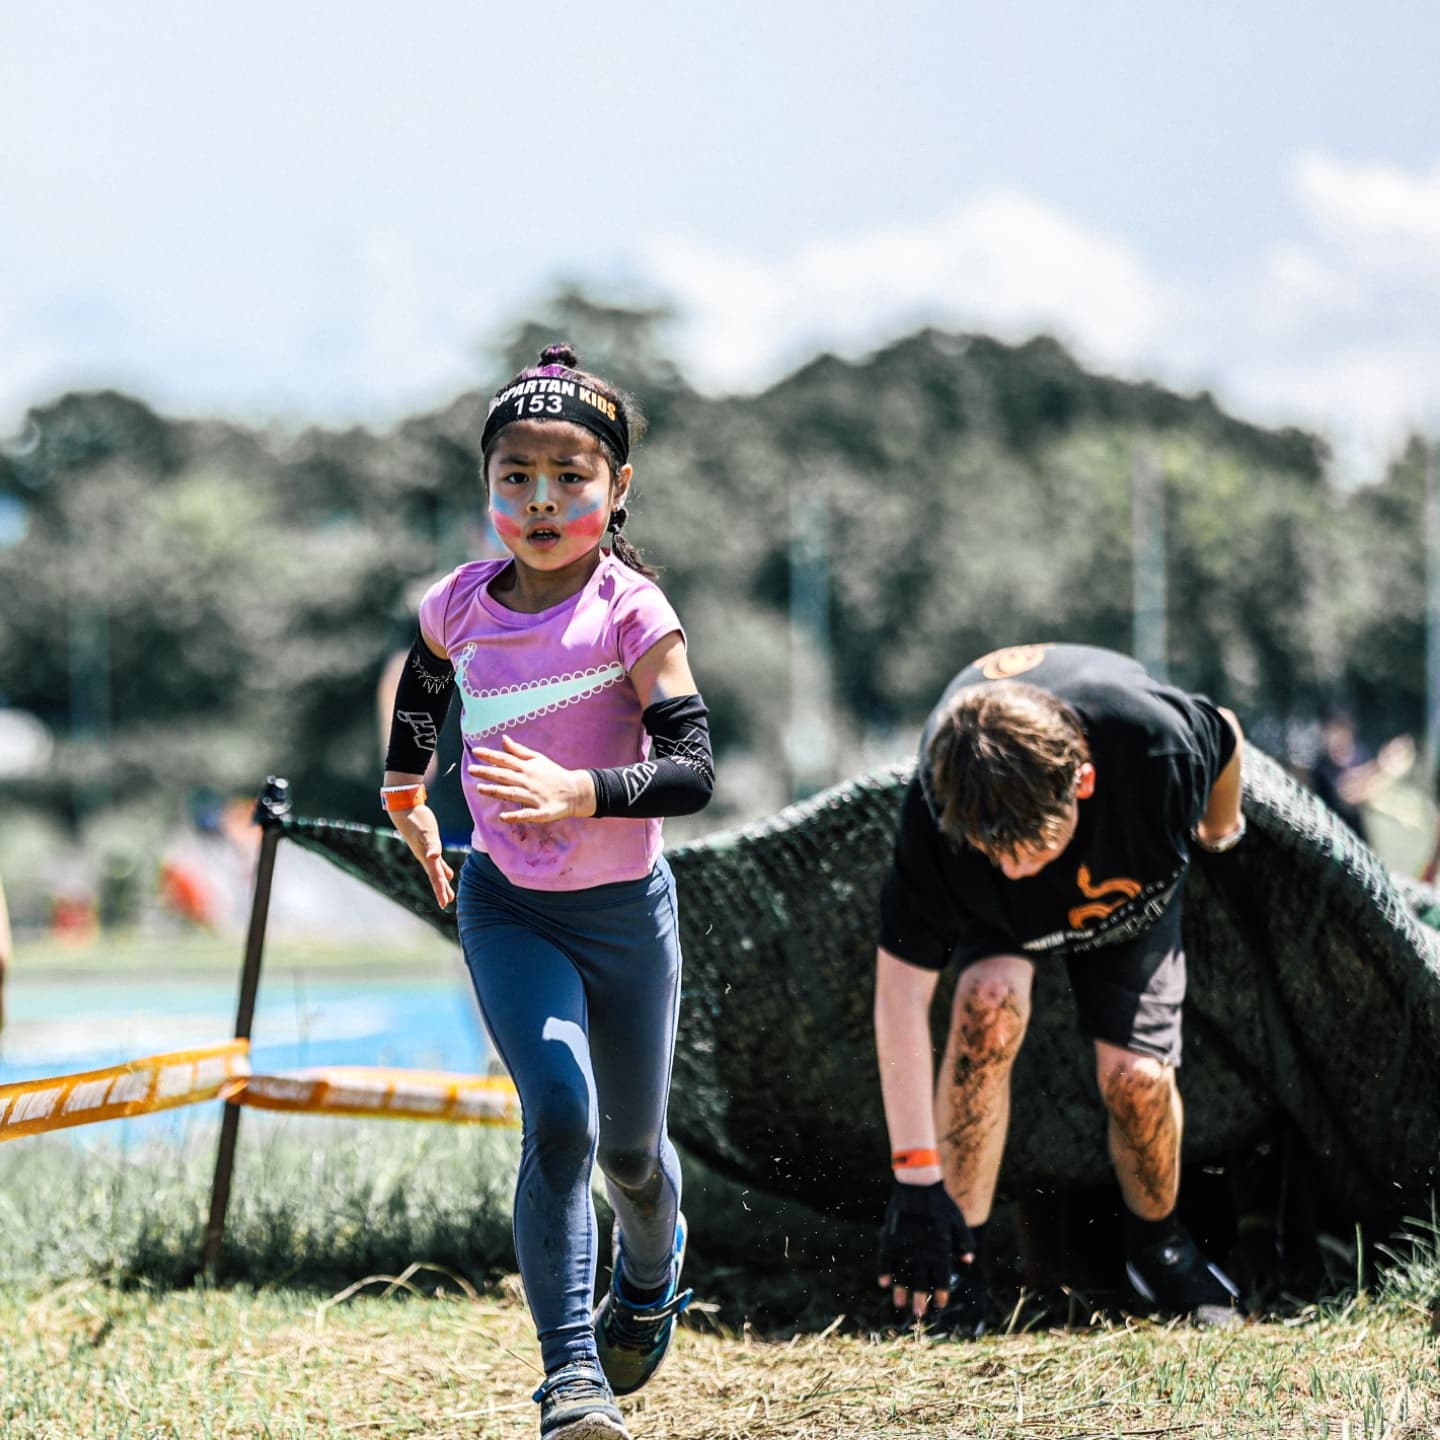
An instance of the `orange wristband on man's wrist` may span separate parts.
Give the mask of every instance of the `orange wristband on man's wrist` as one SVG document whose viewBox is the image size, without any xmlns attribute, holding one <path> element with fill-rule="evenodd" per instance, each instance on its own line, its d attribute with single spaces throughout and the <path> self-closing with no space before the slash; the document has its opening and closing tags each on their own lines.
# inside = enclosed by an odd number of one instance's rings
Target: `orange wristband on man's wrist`
<svg viewBox="0 0 1440 1440">
<path fill-rule="evenodd" d="M 923 1149 L 915 1149 L 898 1150 L 892 1153 L 892 1170 L 938 1167 L 940 1163 L 938 1150 L 933 1148 Z"/>
<path fill-rule="evenodd" d="M 423 783 L 412 785 L 382 787 L 380 792 L 382 807 L 388 812 L 406 811 L 425 804 L 427 799 L 427 792 Z"/>
</svg>

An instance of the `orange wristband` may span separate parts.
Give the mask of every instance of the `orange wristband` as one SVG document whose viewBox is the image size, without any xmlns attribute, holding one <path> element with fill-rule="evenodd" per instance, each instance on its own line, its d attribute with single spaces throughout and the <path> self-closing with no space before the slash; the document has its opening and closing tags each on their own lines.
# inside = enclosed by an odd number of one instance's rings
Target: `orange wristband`
<svg viewBox="0 0 1440 1440">
<path fill-rule="evenodd" d="M 410 810 L 426 803 L 427 795 L 424 783 L 414 785 L 387 787 L 382 787 L 380 792 L 382 807 L 388 812 L 393 812 Z"/>
<path fill-rule="evenodd" d="M 892 1170 L 938 1166 L 940 1162 L 938 1150 L 933 1149 L 915 1149 L 894 1151 L 892 1155 Z"/>
</svg>

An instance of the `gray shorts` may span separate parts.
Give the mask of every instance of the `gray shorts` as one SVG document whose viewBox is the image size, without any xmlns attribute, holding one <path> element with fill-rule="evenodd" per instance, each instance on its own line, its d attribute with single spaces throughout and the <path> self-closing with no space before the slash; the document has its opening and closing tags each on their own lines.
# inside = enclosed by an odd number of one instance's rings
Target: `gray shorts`
<svg viewBox="0 0 1440 1440">
<path fill-rule="evenodd" d="M 1134 940 L 1103 947 L 1067 958 L 1067 967 L 1082 1032 L 1091 1037 L 1178 1067 L 1182 1056 L 1182 1010 L 1186 989 L 1186 964 L 1181 931 L 1182 906 L 1178 895 L 1156 923 Z"/>
<path fill-rule="evenodd" d="M 1088 1037 L 1179 1067 L 1182 1051 L 1182 1010 L 1186 989 L 1186 965 L 1181 932 L 1182 896 L 1178 893 L 1156 922 L 1133 940 L 1102 946 L 1065 958 L 1081 1031 Z M 962 969 L 987 957 L 979 945 L 969 953 L 956 956 Z M 1034 963 L 1049 963 L 1052 957 L 1014 950 Z"/>
</svg>

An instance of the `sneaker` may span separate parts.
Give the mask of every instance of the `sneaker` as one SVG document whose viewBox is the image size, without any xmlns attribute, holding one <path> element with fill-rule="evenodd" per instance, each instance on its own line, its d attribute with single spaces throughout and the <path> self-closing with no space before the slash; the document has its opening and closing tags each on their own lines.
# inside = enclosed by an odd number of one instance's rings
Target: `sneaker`
<svg viewBox="0 0 1440 1440">
<path fill-rule="evenodd" d="M 1126 1275 L 1136 1294 L 1163 1313 L 1188 1316 L 1198 1325 L 1209 1327 L 1228 1327 L 1241 1321 L 1239 1290 L 1231 1279 L 1202 1253 L 1184 1226 L 1176 1219 L 1169 1237 L 1158 1243 L 1128 1247 Z"/>
<path fill-rule="evenodd" d="M 617 1407 L 610 1387 L 597 1364 L 587 1359 L 572 1362 L 549 1374 L 531 1398 L 541 1404 L 540 1431 L 541 1440 L 632 1440 Z"/>
<path fill-rule="evenodd" d="M 595 1338 L 601 1365 L 616 1395 L 629 1395 L 645 1385 L 662 1364 L 673 1337 L 675 1318 L 688 1307 L 694 1291 L 678 1291 L 686 1244 L 686 1224 L 683 1214 L 677 1216 L 672 1276 L 666 1291 L 659 1299 L 640 1305 L 628 1300 L 624 1293 L 623 1238 L 617 1224 L 614 1234 L 611 1289 L 594 1312 Z"/>
</svg>

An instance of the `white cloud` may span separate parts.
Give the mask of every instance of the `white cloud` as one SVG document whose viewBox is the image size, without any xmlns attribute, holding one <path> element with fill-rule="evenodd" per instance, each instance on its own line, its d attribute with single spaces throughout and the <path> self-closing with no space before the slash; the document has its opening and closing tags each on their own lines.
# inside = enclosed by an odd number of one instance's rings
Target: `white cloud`
<svg viewBox="0 0 1440 1440">
<path fill-rule="evenodd" d="M 1440 169 L 1350 162 L 1312 150 L 1296 156 L 1285 178 L 1295 203 L 1292 222 L 1226 274 L 1168 276 L 1127 241 L 1029 196 L 999 189 L 974 195 L 931 220 L 905 224 L 857 221 L 849 233 L 797 242 L 779 255 L 745 251 L 686 232 L 652 241 L 620 266 L 673 298 L 680 315 L 678 358 L 697 385 L 717 391 L 759 388 L 823 348 L 856 354 L 924 325 L 985 331 L 1015 340 L 1043 330 L 1057 335 L 1086 363 L 1188 389 L 1209 386 L 1232 411 L 1264 423 L 1294 423 L 1318 429 L 1340 449 L 1348 474 L 1369 473 L 1414 425 L 1440 429 Z M 412 216 L 370 233 L 326 229 L 247 268 L 168 264 L 125 289 L 103 272 L 57 275 L 42 267 L 7 274 L 0 290 L 0 435 L 15 430 L 22 408 L 73 384 L 119 384 L 164 409 L 380 420 L 440 402 L 475 379 L 472 345 L 548 287 L 539 270 L 501 287 L 486 268 L 440 252 Z M 601 294 L 608 279 L 596 272 L 588 279 Z"/>
<path fill-rule="evenodd" d="M 1265 283 L 1273 305 L 1288 315 L 1300 316 L 1318 311 L 1346 311 L 1354 313 L 1362 306 L 1363 298 L 1359 290 L 1323 255 L 1310 246 L 1287 241 L 1273 246 L 1264 261 Z"/>
<path fill-rule="evenodd" d="M 1431 260 L 1440 260 L 1434 247 L 1440 246 L 1440 165 L 1427 174 L 1413 175 L 1392 164 L 1353 165 L 1312 151 L 1296 157 L 1291 182 L 1314 222 L 1346 246 L 1374 246 L 1377 242 L 1386 246 L 1426 247 Z"/>
<path fill-rule="evenodd" d="M 1112 365 L 1132 365 L 1152 347 L 1171 305 L 1164 288 L 1127 246 L 1024 196 L 994 192 L 958 207 L 933 223 L 865 228 L 843 238 L 804 245 L 773 262 L 740 255 L 690 239 L 674 237 L 653 244 L 645 271 L 676 300 L 683 317 L 688 367 L 699 384 L 718 389 L 758 387 L 819 347 L 849 349 L 871 345 L 919 324 L 951 325 L 1020 338 L 1044 329 L 1059 334 L 1089 359 Z"/>
<path fill-rule="evenodd" d="M 983 194 L 929 223 L 867 227 L 766 260 L 689 238 L 671 237 L 652 245 L 646 272 L 678 302 L 685 365 L 699 385 L 718 390 L 760 387 L 822 347 L 855 354 L 925 323 L 980 330 L 1015 339 L 1048 330 L 1072 346 L 1082 360 L 1188 389 L 1210 386 L 1233 411 L 1262 423 L 1306 425 L 1330 440 L 1344 477 L 1372 477 L 1410 428 L 1440 423 L 1440 167 L 1426 174 L 1384 164 L 1351 165 L 1311 151 L 1296 158 L 1288 179 L 1299 206 L 1299 224 L 1233 273 L 1183 282 L 1156 274 L 1129 245 L 1035 200 L 1008 192 Z"/>
<path fill-rule="evenodd" d="M 1236 382 L 1255 414 L 1283 417 L 1325 435 L 1333 448 L 1339 479 L 1353 482 L 1377 478 L 1405 436 L 1437 415 L 1434 377 L 1440 364 L 1440 345 L 1431 340 L 1396 340 L 1371 343 L 1341 342 L 1326 348 L 1316 347 L 1313 354 L 1269 360 L 1262 357 L 1240 369 Z"/>
<path fill-rule="evenodd" d="M 1410 430 L 1440 425 L 1440 168 L 1412 173 L 1390 163 L 1351 164 L 1311 151 L 1296 157 L 1288 180 L 1300 208 L 1301 233 L 1273 244 L 1227 319 L 1221 306 L 1207 343 L 1226 370 L 1229 396 L 1248 413 L 1302 424 L 1326 434 L 1337 451 L 1340 473 L 1353 479 L 1374 476 Z"/>
</svg>

